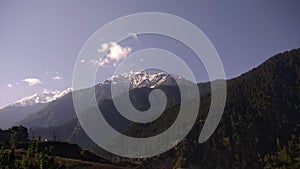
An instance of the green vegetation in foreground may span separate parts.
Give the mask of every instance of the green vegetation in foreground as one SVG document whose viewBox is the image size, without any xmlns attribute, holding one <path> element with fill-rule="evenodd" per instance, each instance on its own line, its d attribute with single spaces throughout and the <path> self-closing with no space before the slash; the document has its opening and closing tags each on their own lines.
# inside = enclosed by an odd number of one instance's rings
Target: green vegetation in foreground
<svg viewBox="0 0 300 169">
<path fill-rule="evenodd" d="M 100 168 L 109 169 L 124 169 L 133 167 L 134 166 L 123 167 L 119 167 L 118 164 L 114 164 L 109 161 L 94 154 L 89 151 L 81 149 L 79 146 L 65 142 L 55 141 L 41 141 L 40 138 L 29 140 L 25 137 L 28 136 L 27 129 L 21 126 L 19 127 L 14 127 L 8 130 L 0 130 L 0 139 L 5 142 L 0 142 L 0 169 L 65 169 L 69 168 L 76 169 L 96 169 Z"/>
</svg>

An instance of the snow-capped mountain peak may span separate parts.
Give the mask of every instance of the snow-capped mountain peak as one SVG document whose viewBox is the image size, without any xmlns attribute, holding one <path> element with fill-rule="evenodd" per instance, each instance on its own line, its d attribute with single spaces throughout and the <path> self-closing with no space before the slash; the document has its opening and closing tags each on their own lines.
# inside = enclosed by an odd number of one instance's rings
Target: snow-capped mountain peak
<svg viewBox="0 0 300 169">
<path fill-rule="evenodd" d="M 175 78 L 169 74 L 165 72 L 150 72 L 142 70 L 137 70 L 139 71 L 131 71 L 128 73 L 123 74 L 119 75 L 114 75 L 104 82 L 104 84 L 111 84 L 122 83 L 129 82 L 131 86 L 129 87 L 132 88 L 136 88 L 145 87 L 154 88 L 161 84 L 165 84 L 172 85 L 176 84 L 176 83 L 171 77 Z"/>
<path fill-rule="evenodd" d="M 70 88 L 67 89 L 62 91 L 55 91 L 45 90 L 41 93 L 37 94 L 37 93 L 34 94 L 23 98 L 17 101 L 10 105 L 13 106 L 19 107 L 31 105 L 39 103 L 47 103 L 55 100 L 67 94 L 73 90 Z"/>
</svg>

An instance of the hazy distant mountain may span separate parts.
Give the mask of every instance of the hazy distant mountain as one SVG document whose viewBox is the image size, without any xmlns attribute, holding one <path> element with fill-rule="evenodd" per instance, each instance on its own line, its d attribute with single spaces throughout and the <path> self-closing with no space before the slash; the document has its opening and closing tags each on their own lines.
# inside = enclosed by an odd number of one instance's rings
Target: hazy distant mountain
<svg viewBox="0 0 300 169">
<path fill-rule="evenodd" d="M 44 127 L 61 125 L 61 124 L 65 123 L 76 116 L 74 113 L 74 110 L 72 97 L 72 93 L 71 92 L 53 101 L 48 103 L 47 105 L 36 111 L 21 119 L 17 123 L 17 124 L 26 126 L 27 127 Z"/>
<path fill-rule="evenodd" d="M 110 112 L 115 112 L 113 107 L 113 103 L 108 100 L 111 98 L 111 85 L 117 84 L 130 84 L 129 88 L 135 97 L 136 103 L 135 105 L 143 109 L 143 107 L 148 106 L 147 95 L 152 89 L 164 86 L 170 86 L 164 89 L 167 90 L 171 90 L 166 92 L 178 96 L 178 92 L 174 92 L 177 84 L 174 78 L 179 81 L 184 82 L 187 86 L 191 84 L 191 82 L 180 77 L 162 72 L 133 71 L 120 75 L 113 76 L 102 83 L 96 85 L 95 88 L 96 96 L 98 103 L 104 105 L 103 108 Z M 38 111 L 27 116 L 23 119 L 17 123 L 28 127 L 46 127 L 63 125 L 76 117 L 76 114 L 74 110 L 73 102 L 71 93 L 69 93 L 57 99 L 49 103 L 49 104 Z M 86 94 L 84 89 L 77 92 L 81 92 L 82 94 Z M 107 113 L 108 116 L 111 117 L 115 114 L 112 113 Z M 179 102 L 174 100 L 174 98 L 180 98 L 180 94 L 179 97 L 169 97 L 173 98 L 174 102 Z M 143 98 L 139 97 L 143 95 Z"/>
<path fill-rule="evenodd" d="M 0 109 L 0 128 L 3 129 L 7 129 L 11 127 L 24 118 L 30 114 L 36 112 L 47 105 L 48 103 L 57 99 L 65 95 L 71 91 L 71 87 L 67 89 L 62 91 L 53 91 L 45 90 L 41 93 L 37 94 L 37 93 L 30 96 L 25 97 L 7 106 Z"/>
<path fill-rule="evenodd" d="M 10 106 L 14 106 L 17 107 L 33 105 L 39 103 L 48 103 L 57 99 L 65 95 L 70 92 L 71 92 L 71 88 L 68 88 L 68 89 L 61 91 L 55 91 L 45 90 L 41 93 L 37 93 L 30 96 L 25 97 L 17 101 L 10 105 Z"/>
</svg>

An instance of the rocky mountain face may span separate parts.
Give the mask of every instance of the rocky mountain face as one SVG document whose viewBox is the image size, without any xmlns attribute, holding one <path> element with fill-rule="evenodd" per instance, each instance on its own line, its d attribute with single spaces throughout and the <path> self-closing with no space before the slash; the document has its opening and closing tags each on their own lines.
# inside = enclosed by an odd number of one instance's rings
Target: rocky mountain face
<svg viewBox="0 0 300 169">
<path fill-rule="evenodd" d="M 189 81 L 177 76 L 168 74 L 164 72 L 132 71 L 121 75 L 117 75 L 113 76 L 102 83 L 95 85 L 95 94 L 99 105 L 103 105 L 102 109 L 107 112 L 107 116 L 113 118 L 117 111 L 110 99 L 112 98 L 111 91 L 111 86 L 117 84 L 130 84 L 129 89 L 131 94 L 130 96 L 133 101 L 133 105 L 139 109 L 145 109 L 149 106 L 148 95 L 153 89 L 160 88 L 170 95 L 169 98 L 173 101 L 169 101 L 168 106 L 172 105 L 180 101 L 180 96 L 177 85 L 176 80 L 189 86 L 192 82 Z M 52 127 L 62 125 L 77 117 L 74 109 L 72 97 L 72 93 L 70 92 L 57 99 L 56 99 L 49 103 L 44 107 L 20 120 L 18 123 L 27 127 Z M 80 92 L 83 94 L 85 94 L 86 89 L 74 92 Z"/>
<path fill-rule="evenodd" d="M 300 91 L 300 49 L 296 49 L 291 51 L 279 54 L 269 59 L 261 65 L 246 73 L 238 77 L 227 81 L 228 86 L 227 91 L 228 94 L 224 113 L 221 121 L 217 129 L 209 140 L 201 145 L 197 142 L 200 132 L 208 112 L 210 104 L 210 93 L 204 93 L 201 97 L 201 104 L 198 118 L 194 126 L 186 138 L 171 150 L 157 157 L 149 158 L 142 160 L 141 164 L 142 168 L 160 168 L 163 166 L 167 168 L 281 168 L 299 168 L 300 164 L 299 158 L 300 146 L 300 120 L 300 94 L 296 91 Z M 95 144 L 90 140 L 80 126 L 79 121 L 75 118 L 67 123 L 56 127 L 46 128 L 36 128 L 36 133 L 47 133 L 51 137 L 51 131 L 57 131 L 59 139 L 76 143 L 107 157 L 117 158 L 100 148 L 95 148 Z M 163 132 L 166 129 L 173 123 L 181 106 L 175 104 L 164 111 L 166 115 L 152 123 L 144 125 L 136 124 L 129 124 L 125 130 L 118 130 L 127 135 L 137 137 L 146 137 Z M 107 106 L 107 110 L 112 114 L 111 118 L 119 123 L 122 119 L 118 119 L 111 100 L 109 98 L 100 103 Z M 206 83 L 197 85 L 207 87 L 200 91 L 207 91 L 209 84 Z M 136 88 L 137 91 L 146 89 L 151 91 L 151 88 Z"/>
<path fill-rule="evenodd" d="M 269 59 L 261 65 L 248 72 L 227 81 L 227 98 L 224 114 L 217 129 L 209 140 L 201 145 L 197 141 L 210 106 L 210 83 L 198 84 L 201 95 L 201 104 L 198 117 L 194 126 L 186 138 L 172 149 L 158 157 L 143 159 L 139 161 L 141 168 L 184 168 L 293 168 L 299 168 L 300 136 L 300 115 L 300 89 L 300 48 L 287 52 L 281 53 Z M 134 137 L 149 137 L 160 133 L 167 129 L 175 120 L 179 110 L 180 92 L 173 80 L 181 77 L 171 76 L 163 72 L 153 73 L 138 71 L 113 77 L 95 86 L 98 105 L 107 121 L 118 131 L 126 135 Z M 51 140 L 55 131 L 58 140 L 73 142 L 109 158 L 118 158 L 96 146 L 85 133 L 77 120 L 72 101 L 72 94 L 69 93 L 51 102 L 37 112 L 26 117 L 20 123 L 33 128 L 35 134 Z M 116 109 L 111 98 L 111 85 L 124 82 L 126 79 L 131 85 L 130 96 L 132 103 L 137 109 L 142 110 L 149 108 L 148 94 L 153 90 L 158 88 L 163 90 L 171 101 L 162 116 L 148 124 L 132 123 L 120 115 Z M 219 90 L 216 86 L 211 90 Z M 87 114 L 90 109 L 86 109 Z"/>
<path fill-rule="evenodd" d="M 180 80 L 181 79 L 180 77 L 175 75 L 171 75 L 165 72 L 149 72 L 141 70 L 137 71 L 131 71 L 131 72 L 120 75 L 115 75 L 110 78 L 103 83 L 106 84 L 117 84 L 115 83 L 126 84 L 126 83 L 130 84 L 129 89 L 139 88 L 146 87 L 150 88 L 154 88 L 161 85 L 175 85 L 177 84 L 174 78 L 176 78 L 176 80 Z"/>
</svg>

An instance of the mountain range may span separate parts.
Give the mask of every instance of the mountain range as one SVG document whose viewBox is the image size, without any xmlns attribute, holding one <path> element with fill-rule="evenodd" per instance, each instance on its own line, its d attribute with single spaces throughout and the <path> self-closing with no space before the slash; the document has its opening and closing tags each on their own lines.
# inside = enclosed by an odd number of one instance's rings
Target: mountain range
<svg viewBox="0 0 300 169">
<path fill-rule="evenodd" d="M 142 99 L 138 99 L 135 105 L 142 108 L 146 106 L 145 103 L 149 103 L 147 100 L 147 94 L 151 90 L 160 86 L 169 86 L 170 88 L 165 89 L 177 88 L 175 79 L 170 75 L 164 72 L 159 72 L 135 71 L 134 71 L 120 75 L 113 76 L 102 83 L 95 85 L 95 94 L 99 104 L 106 102 L 112 97 L 111 92 L 111 86 L 117 83 L 120 84 L 130 84 L 129 88 L 134 95 L 139 95 L 141 94 L 145 97 Z M 52 127 L 62 125 L 76 118 L 76 114 L 74 109 L 72 97 L 72 93 L 70 92 L 61 97 L 49 103 L 44 107 L 20 120 L 17 124 L 23 125 L 30 128 L 39 127 Z M 107 113 L 108 116 L 112 117 L 112 108 L 108 107 L 104 104 L 107 109 L 110 113 Z M 187 84 L 191 83 L 176 76 L 177 79 L 185 82 Z M 75 91 L 85 94 L 86 89 L 79 91 Z M 167 92 L 173 94 L 178 94 L 178 92 Z M 174 99 L 179 97 L 170 97 Z"/>
<path fill-rule="evenodd" d="M 42 93 L 38 94 L 37 93 L 23 98 L 7 106 L 1 108 L 0 111 L 0 128 L 4 129 L 8 129 L 27 116 L 39 110 L 44 107 L 49 103 L 71 92 L 71 88 L 61 91 L 54 91 L 44 90 Z"/>
<path fill-rule="evenodd" d="M 196 123 L 186 138 L 171 150 L 157 157 L 142 159 L 138 162 L 142 168 L 300 168 L 300 59 L 300 48 L 275 55 L 254 69 L 235 78 L 227 80 L 227 97 L 225 109 L 222 119 L 216 131 L 208 141 L 202 144 L 197 143 L 200 132 L 205 121 L 210 104 L 210 90 L 218 90 L 217 86 L 211 88 L 209 82 L 197 84 L 201 94 L 201 105 Z M 105 118 L 116 130 L 133 137 L 148 137 L 162 132 L 170 126 L 176 118 L 180 107 L 180 93 L 175 80 L 184 80 L 188 88 L 190 82 L 175 75 L 170 75 L 164 72 L 133 71 L 122 75 L 115 76 L 95 86 L 96 96 L 99 107 L 102 111 Z M 44 139 L 52 139 L 54 131 L 59 140 L 75 143 L 111 160 L 115 159 L 133 162 L 137 161 L 114 156 L 94 144 L 85 133 L 78 122 L 73 106 L 72 95 L 70 92 L 46 104 L 42 103 L 34 104 L 29 106 L 43 105 L 34 111 L 30 112 L 16 123 L 32 128 L 35 134 L 40 136 Z M 140 110 L 145 110 L 149 108 L 148 94 L 155 89 L 161 89 L 166 93 L 168 100 L 167 108 L 159 118 L 148 124 L 136 124 L 123 118 L 117 111 L 111 98 L 111 85 L 130 80 L 130 97 L 133 105 Z"/>
</svg>

